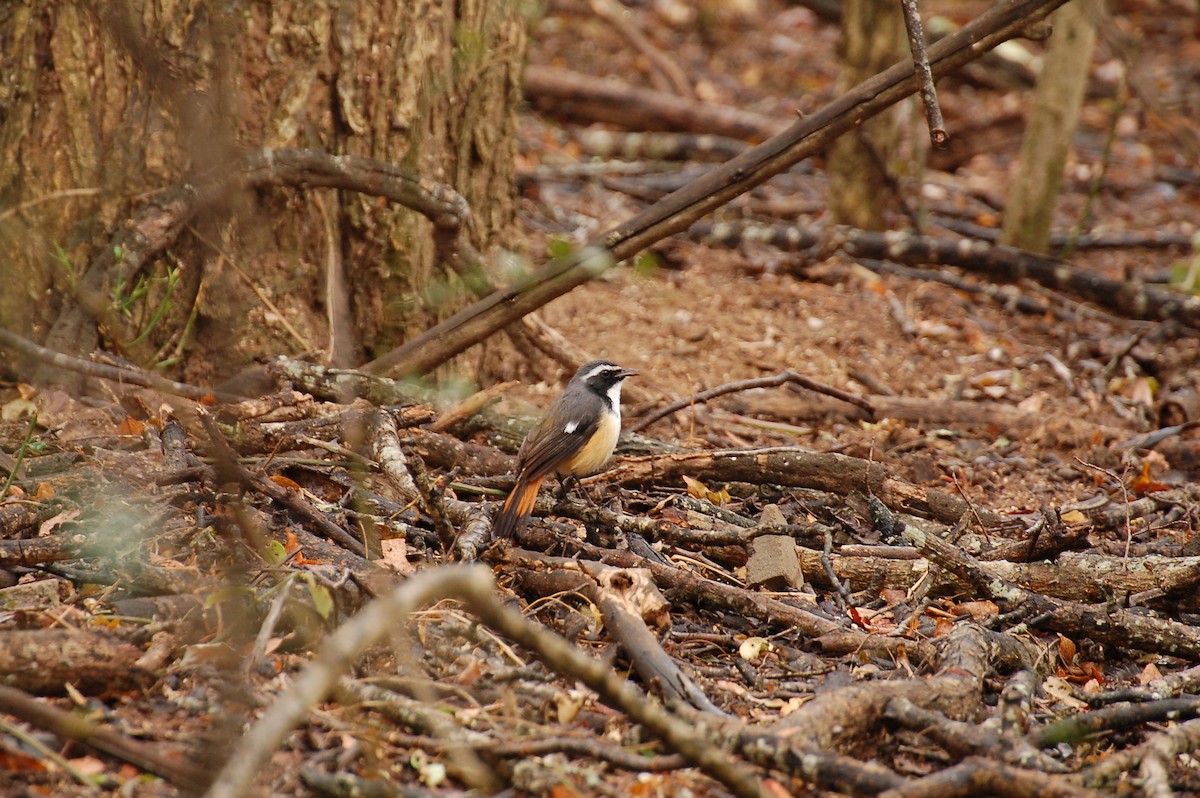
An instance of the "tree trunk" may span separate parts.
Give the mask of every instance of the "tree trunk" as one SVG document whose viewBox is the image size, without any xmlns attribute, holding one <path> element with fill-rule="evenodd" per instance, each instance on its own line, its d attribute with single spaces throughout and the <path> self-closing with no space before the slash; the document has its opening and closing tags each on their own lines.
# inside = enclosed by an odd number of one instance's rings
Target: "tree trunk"
<svg viewBox="0 0 1200 798">
<path fill-rule="evenodd" d="M 898 149 L 899 124 L 906 101 L 868 121 L 837 139 L 830 148 L 827 172 L 830 183 L 830 207 L 834 222 L 869 230 L 885 229 L 887 212 L 897 207 L 896 180 L 889 172 Z M 843 4 L 841 49 L 842 61 L 837 87 L 839 95 L 905 57 L 907 52 L 901 7 L 896 0 L 846 0 Z"/>
<path fill-rule="evenodd" d="M 232 5 L 205 0 L 69 3 L 11 0 L 0 14 L 0 183 L 0 222 L 0 240 L 12 257 L 0 264 L 9 289 L 0 293 L 0 323 L 72 352 L 89 352 L 99 343 L 147 366 L 187 352 L 189 378 L 210 378 L 209 371 L 230 371 L 266 352 L 330 353 L 328 302 L 353 312 L 335 359 L 361 362 L 364 352 L 389 346 L 457 307 L 458 281 L 435 262 L 432 227 L 422 216 L 371 197 L 326 189 L 249 191 L 193 222 L 165 254 L 119 281 L 123 252 L 111 252 L 111 234 L 148 201 L 212 168 L 231 168 L 237 154 L 265 147 L 305 147 L 398 163 L 461 192 L 472 208 L 471 239 L 479 249 L 512 244 L 514 161 L 520 70 L 527 41 L 521 2 L 393 0 L 364 4 L 319 0 Z M 349 287 L 340 300 L 333 289 L 344 271 Z"/>
<path fill-rule="evenodd" d="M 1042 254 L 1048 251 L 1053 213 L 1061 184 L 1067 156 L 1077 125 L 1092 58 L 1096 21 L 1103 8 L 1101 0 L 1076 0 L 1063 6 L 1050 17 L 1053 33 L 1048 44 L 1035 94 L 1034 107 L 1022 144 L 1019 171 L 1008 200 L 1004 216 L 1000 243 Z"/>
</svg>

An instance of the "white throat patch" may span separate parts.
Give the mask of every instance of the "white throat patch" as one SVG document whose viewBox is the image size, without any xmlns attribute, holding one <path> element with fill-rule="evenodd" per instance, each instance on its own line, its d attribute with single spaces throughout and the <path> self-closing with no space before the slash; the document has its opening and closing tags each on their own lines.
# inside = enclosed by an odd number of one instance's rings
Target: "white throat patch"
<svg viewBox="0 0 1200 798">
<path fill-rule="evenodd" d="M 618 381 L 607 390 L 607 395 L 611 404 L 611 408 L 619 423 L 620 419 L 620 394 L 623 381 Z"/>
</svg>

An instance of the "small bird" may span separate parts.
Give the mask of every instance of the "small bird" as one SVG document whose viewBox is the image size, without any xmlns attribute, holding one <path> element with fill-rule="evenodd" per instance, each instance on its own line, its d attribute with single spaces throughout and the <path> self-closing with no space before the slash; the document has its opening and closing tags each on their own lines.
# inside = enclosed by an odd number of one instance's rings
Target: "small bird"
<svg viewBox="0 0 1200 798">
<path fill-rule="evenodd" d="M 607 360 L 594 360 L 581 366 L 560 395 L 553 400 L 540 420 L 525 438 L 518 454 L 516 485 L 495 517 L 492 534 L 495 538 L 511 539 L 524 524 L 533 509 L 540 485 L 550 473 L 555 472 L 563 479 L 583 477 L 599 471 L 609 459 L 617 442 L 621 426 L 620 394 L 623 381 L 639 372 L 621 367 Z"/>
</svg>

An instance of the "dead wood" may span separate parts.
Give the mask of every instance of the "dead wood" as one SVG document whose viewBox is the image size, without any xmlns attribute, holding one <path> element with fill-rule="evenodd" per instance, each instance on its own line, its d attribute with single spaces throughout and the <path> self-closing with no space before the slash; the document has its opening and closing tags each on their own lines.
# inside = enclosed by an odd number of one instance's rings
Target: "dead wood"
<svg viewBox="0 0 1200 798">
<path fill-rule="evenodd" d="M 695 134 L 670 132 L 664 133 L 629 133 L 591 128 L 577 131 L 576 137 L 584 153 L 601 158 L 644 159 L 659 161 L 699 161 L 720 162 L 736 156 L 748 148 L 744 141 L 709 133 Z"/>
<path fill-rule="evenodd" d="M 97 752 L 110 755 L 169 781 L 182 790 L 192 791 L 208 782 L 208 773 L 192 763 L 178 758 L 140 741 L 130 738 L 73 713 L 69 713 L 37 700 L 12 686 L 0 685 L 0 711 L 54 734 L 64 740 L 78 742 Z"/>
<path fill-rule="evenodd" d="M 903 232 L 880 233 L 841 226 L 824 230 L 805 230 L 787 226 L 766 226 L 751 222 L 695 226 L 693 235 L 704 242 L 727 244 L 745 239 L 767 242 L 782 249 L 794 251 L 820 248 L 822 252 L 841 251 L 850 256 L 918 265 L 931 263 L 954 266 L 982 274 L 990 280 L 1013 282 L 1028 279 L 1050 288 L 1068 293 L 1120 313 L 1129 318 L 1162 321 L 1175 319 L 1190 327 L 1200 327 L 1200 298 L 1135 280 L 1118 280 L 1075 267 L 1062 260 L 981 240 L 943 239 Z"/>
<path fill-rule="evenodd" d="M 878 744 L 875 737 L 882 726 L 887 705 L 894 698 L 903 697 L 925 708 L 936 708 L 946 716 L 964 719 L 972 717 L 978 710 L 978 699 L 983 680 L 993 671 L 995 641 L 972 624 L 963 624 L 942 644 L 941 670 L 954 672 L 926 679 L 899 680 L 840 688 L 825 692 L 770 727 L 769 732 L 787 745 L 808 746 L 847 753 Z M 764 737 L 743 738 L 742 747 L 750 757 L 760 762 L 771 761 L 746 750 L 752 738 L 755 746 L 764 746 Z"/>
<path fill-rule="evenodd" d="M 1163 230 L 1146 230 L 1142 231 L 1109 231 L 1081 234 L 1074 238 L 1074 250 L 1133 248 L 1151 249 L 1184 248 L 1192 246 L 1192 237 L 1187 234 Z M 999 241 L 1000 229 L 976 224 L 966 220 L 945 216 L 937 218 L 937 224 L 966 238 L 983 240 L 995 243 Z M 1049 243 L 1051 249 L 1062 249 L 1073 239 L 1071 234 L 1055 233 L 1050 236 Z"/>
<path fill-rule="evenodd" d="M 921 80 L 920 94 L 925 111 L 931 142 L 935 148 L 946 147 L 949 138 L 945 128 L 927 56 L 924 33 L 919 10 L 915 0 L 903 0 L 902 7 L 909 44 L 913 57 L 915 69 Z"/>
<path fill-rule="evenodd" d="M 405 445 L 413 448 L 432 466 L 444 468 L 458 467 L 472 475 L 485 478 L 511 474 L 515 465 L 515 456 L 504 453 L 493 447 L 462 440 L 453 436 L 421 428 L 409 428 L 404 430 L 402 438 Z"/>
<path fill-rule="evenodd" d="M 239 464 L 236 456 L 212 416 L 202 410 L 198 415 L 208 434 L 210 443 L 218 460 L 217 473 L 219 479 L 236 482 L 249 489 L 263 494 L 301 516 L 310 520 L 327 536 L 352 553 L 361 557 L 367 555 L 364 543 L 352 536 L 322 513 L 310 506 L 296 491 L 290 490 L 265 477 L 251 473 Z"/>
<path fill-rule="evenodd" d="M 316 660 L 293 682 L 291 687 L 249 731 L 238 751 L 232 756 L 206 794 L 207 798 L 237 798 L 251 785 L 257 770 L 293 727 L 332 690 L 335 683 L 369 646 L 384 637 L 400 620 L 431 601 L 444 598 L 459 598 L 487 625 L 536 653 L 553 669 L 580 680 L 599 693 L 601 697 L 628 714 L 738 796 L 764 798 L 766 793 L 756 777 L 696 734 L 696 729 L 663 711 L 603 664 L 574 649 L 570 644 L 495 600 L 494 582 L 488 569 L 477 566 L 426 570 L 372 603 L 328 638 Z"/>
<path fill-rule="evenodd" d="M 1142 703 L 1128 703 L 1077 714 L 1045 725 L 1035 731 L 1032 736 L 1039 747 L 1050 747 L 1064 742 L 1075 743 L 1105 733 L 1143 725 L 1147 723 L 1171 720 L 1191 720 L 1200 715 L 1200 699 L 1192 697 L 1165 699 Z"/>
<path fill-rule="evenodd" d="M 579 566 L 594 580 L 595 588 L 589 591 L 608 627 L 630 657 L 644 683 L 661 689 L 668 702 L 683 702 L 701 711 L 727 717 L 681 669 L 662 647 L 647 625 L 651 622 L 661 629 L 669 626 L 668 604 L 654 585 L 647 570 L 641 569 L 621 569 L 584 561 Z"/>
<path fill-rule="evenodd" d="M 1029 625 L 1075 636 L 1086 636 L 1095 641 L 1120 648 L 1133 648 L 1187 658 L 1200 658 L 1200 628 L 1176 621 L 1144 615 L 1103 605 L 1091 605 L 1043 596 L 986 573 L 975 560 L 936 536 L 908 527 L 903 536 L 933 562 L 949 571 L 978 594 L 1003 603 L 1026 614 Z"/>
<path fill-rule="evenodd" d="M 1098 793 L 1079 786 L 1063 776 L 1053 776 L 1033 770 L 1017 768 L 986 759 L 971 758 L 962 763 L 878 794 L 880 798 L 952 798 L 982 795 L 994 795 L 1003 798 L 1097 798 Z"/>
<path fill-rule="evenodd" d="M 775 135 L 786 126 L 786 122 L 741 109 L 697 101 L 678 94 L 648 89 L 614 80 L 579 74 L 560 68 L 551 69 L 530 63 L 524 71 L 525 91 L 532 101 L 555 116 L 580 119 L 586 122 L 608 122 L 633 130 L 685 131 L 719 135 L 760 142 Z"/>
<path fill-rule="evenodd" d="M 523 759 L 557 753 L 577 755 L 608 763 L 615 767 L 635 772 L 664 772 L 687 767 L 687 761 L 677 754 L 650 756 L 628 752 L 601 739 L 565 736 L 549 736 L 551 737 L 525 738 L 510 741 L 486 739 L 472 744 L 473 748 L 488 759 L 507 757 Z M 443 739 L 429 736 L 397 735 L 405 744 L 428 752 L 441 753 L 448 751 L 454 744 Z"/>
<path fill-rule="evenodd" d="M 691 405 L 701 404 L 717 397 L 737 392 L 760 388 L 777 387 L 784 385 L 795 385 L 835 398 L 859 408 L 867 418 L 874 418 L 874 409 L 868 401 L 852 394 L 821 384 L 790 369 L 774 376 L 740 381 L 715 387 L 672 402 L 641 417 L 627 428 L 631 432 L 641 431 L 657 421 Z"/>
<path fill-rule="evenodd" d="M 1200 743 L 1200 721 L 1192 720 L 1152 734 L 1141 744 L 1114 753 L 1085 770 L 1083 774 L 1084 783 L 1096 787 L 1101 787 L 1122 777 L 1137 768 L 1148 787 L 1167 788 L 1154 794 L 1170 795 L 1169 763 L 1181 754 L 1195 750 Z"/>
<path fill-rule="evenodd" d="M 169 380 L 127 364 L 121 367 L 92 362 L 38 345 L 8 330 L 0 328 L 0 345 L 11 351 L 24 355 L 41 368 L 56 368 L 82 375 L 124 384 L 129 384 L 155 388 L 164 393 L 199 400 L 215 397 L 222 401 L 238 401 L 242 396 L 217 390 L 197 387 Z"/>
<path fill-rule="evenodd" d="M 399 494 L 405 504 L 423 502 L 429 507 L 428 495 L 420 490 L 413 478 L 410 467 L 411 458 L 406 455 L 400 441 L 395 421 L 390 413 L 380 411 L 371 415 L 369 423 L 372 453 L 382 472 Z M 444 496 L 438 502 L 451 526 L 443 524 L 443 547 L 447 552 L 454 551 L 462 560 L 473 561 L 490 541 L 491 525 L 490 512 L 479 505 Z"/>
<path fill-rule="evenodd" d="M 727 717 L 679 667 L 671 656 L 666 653 L 649 627 L 666 628 L 670 625 L 669 606 L 653 582 L 649 571 L 638 568 L 617 568 L 592 561 L 580 561 L 519 550 L 511 550 L 505 554 L 505 561 L 526 569 L 544 571 L 551 583 L 538 586 L 537 595 L 551 595 L 566 591 L 577 591 L 593 603 L 600 611 L 609 634 L 625 653 L 646 686 L 662 696 L 668 703 L 683 702 L 701 711 Z"/>
<path fill-rule="evenodd" d="M 39 695 L 62 695 L 68 684 L 84 694 L 94 694 L 107 690 L 127 690 L 146 687 L 153 677 L 135 665 L 142 653 L 138 648 L 113 636 L 84 631 L 48 629 L 44 630 L 10 630 L 3 633 L 4 646 L 0 646 L 0 673 L 5 674 L 5 685 Z"/>
<path fill-rule="evenodd" d="M 969 508 L 963 500 L 940 491 L 920 487 L 888 475 L 883 465 L 835 453 L 820 453 L 796 447 L 776 447 L 762 449 L 691 452 L 621 459 L 605 476 L 606 480 L 627 485 L 664 484 L 682 484 L 682 476 L 703 480 L 734 481 L 809 488 L 843 495 L 857 490 L 878 497 L 890 508 L 950 523 L 956 523 Z M 992 523 L 994 517 L 986 511 L 981 515 L 985 523 Z"/>
<path fill-rule="evenodd" d="M 924 263 L 933 262 L 957 266 L 986 274 L 991 279 L 1014 281 L 1025 278 L 1117 311 L 1130 318 L 1164 321 L 1172 318 L 1192 327 L 1200 327 L 1200 298 L 1131 280 L 1118 280 L 1107 278 L 1092 271 L 1073 268 L 1063 261 L 985 242 L 950 241 L 906 234 L 879 234 L 840 228 L 833 234 L 836 247 L 853 256 L 888 259 L 906 263 Z"/>
<path fill-rule="evenodd" d="M 522 542 L 544 550 L 555 545 L 565 545 L 568 551 L 580 556 L 624 568 L 636 567 L 648 569 L 654 576 L 656 584 L 666 591 L 673 604 L 689 603 L 794 630 L 833 652 L 881 650 L 895 652 L 903 649 L 920 662 L 932 657 L 933 649 L 925 641 L 868 634 L 819 613 L 806 610 L 756 592 L 704 578 L 683 569 L 627 551 L 605 549 L 579 541 L 565 541 L 548 534 L 527 528 Z"/>
<path fill-rule="evenodd" d="M 1109 441 L 1123 439 L 1129 435 L 1128 430 L 1100 425 L 1078 417 L 1029 412 L 1000 402 L 967 400 L 937 400 L 921 397 L 892 396 L 873 394 L 862 398 L 874 408 L 876 418 L 888 418 L 917 423 L 974 425 L 995 427 L 998 433 L 1015 438 L 1034 440 L 1048 446 L 1064 443 L 1074 445 L 1081 441 Z M 793 393 L 752 392 L 734 397 L 727 402 L 729 408 L 735 412 L 772 417 L 790 421 L 806 421 L 834 417 L 869 420 L 866 414 L 841 402 Z"/>
<path fill-rule="evenodd" d="M 86 547 L 88 539 L 85 534 L 64 534 L 28 539 L 0 540 L 0 566 L 28 566 L 77 558 Z"/>
<path fill-rule="evenodd" d="M 702 216 L 820 150 L 837 137 L 917 90 L 918 82 L 909 63 L 898 64 L 863 83 L 824 108 L 796 122 L 784 132 L 713 169 L 687 187 L 663 199 L 624 224 L 595 237 L 576 253 L 547 262 L 527 280 L 496 292 L 367 365 L 371 372 L 424 373 L 525 315 L 669 235 L 683 230 Z M 935 77 L 950 73 L 1037 22 L 1061 5 L 1063 0 L 1006 0 L 929 48 L 930 65 Z"/>
<path fill-rule="evenodd" d="M 884 711 L 884 717 L 887 721 L 920 734 L 936 744 L 952 756 L 960 758 L 975 754 L 986 754 L 1008 743 L 997 738 L 992 730 L 978 723 L 953 720 L 937 712 L 925 709 L 905 697 L 899 696 L 888 701 Z"/>
<path fill-rule="evenodd" d="M 1054 562 L 1015 563 L 991 559 L 977 563 L 981 573 L 1000 578 L 1042 595 L 1079 601 L 1103 602 L 1114 598 L 1151 591 L 1159 591 L 1158 595 L 1180 594 L 1200 582 L 1200 558 L 1152 556 L 1126 558 L 1083 552 L 1062 553 Z M 857 591 L 874 584 L 907 590 L 927 574 L 928 564 L 925 560 L 912 561 L 919 553 L 913 549 L 868 556 L 873 547 L 861 547 L 855 554 L 835 553 L 828 558 L 835 576 Z M 807 579 L 822 587 L 831 586 L 822 563 L 823 551 L 800 547 L 799 552 L 802 568 Z"/>
</svg>

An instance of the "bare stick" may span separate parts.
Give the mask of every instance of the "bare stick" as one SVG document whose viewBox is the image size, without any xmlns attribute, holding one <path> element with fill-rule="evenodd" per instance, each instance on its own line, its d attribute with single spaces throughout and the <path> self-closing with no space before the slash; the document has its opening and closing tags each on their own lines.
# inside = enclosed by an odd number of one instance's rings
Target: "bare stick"
<svg viewBox="0 0 1200 798">
<path fill-rule="evenodd" d="M 214 397 L 223 402 L 241 402 L 245 398 L 235 394 L 190 385 L 169 380 L 147 372 L 130 368 L 122 368 L 96 363 L 48 349 L 10 331 L 0 328 L 0 346 L 16 351 L 53 366 L 87 376 L 127 384 L 132 384 L 199 401 Z"/>
<path fill-rule="evenodd" d="M 790 383 L 818 392 L 849 403 L 861 408 L 873 417 L 874 409 L 870 402 L 855 395 L 815 381 L 791 370 L 787 370 L 771 377 L 755 378 L 733 382 L 711 388 L 673 402 L 643 417 L 629 427 L 627 431 L 634 432 L 642 430 L 661 419 L 689 406 L 703 403 L 723 395 L 758 388 L 776 387 Z"/>
<path fill-rule="evenodd" d="M 235 798 L 247 794 L 255 776 L 292 729 L 304 721 L 312 707 L 329 695 L 334 686 L 368 648 L 383 639 L 401 621 L 426 604 L 449 597 L 463 602 L 484 624 L 534 652 L 555 672 L 578 679 L 597 692 L 604 701 L 623 711 L 737 796 L 765 798 L 767 791 L 745 766 L 734 762 L 729 754 L 705 741 L 694 726 L 664 711 L 662 707 L 648 700 L 644 693 L 616 674 L 609 664 L 591 657 L 497 599 L 493 576 L 486 567 L 477 565 L 437 568 L 424 571 L 370 604 L 328 637 L 319 654 L 257 723 L 253 725 L 206 794 L 206 798 Z"/>
<path fill-rule="evenodd" d="M 362 542 L 333 522 L 322 513 L 314 509 L 295 492 L 281 486 L 269 479 L 252 473 L 238 462 L 237 455 L 225 439 L 216 422 L 204 408 L 199 408 L 198 415 L 210 439 L 217 457 L 218 475 L 236 482 L 251 490 L 264 494 L 277 503 L 314 522 L 320 532 L 347 550 L 361 557 L 367 557 L 367 552 Z"/>
<path fill-rule="evenodd" d="M 871 78 L 818 111 L 793 123 L 787 130 L 715 168 L 623 224 L 599 234 L 575 253 L 549 261 L 528 278 L 495 292 L 367 365 L 371 372 L 424 373 L 527 314 L 667 236 L 682 231 L 699 218 L 824 148 L 837 137 L 919 89 L 911 64 L 904 61 Z M 1018 35 L 1061 5 L 1066 0 L 1004 0 L 955 33 L 929 47 L 930 67 L 936 76 L 948 74 L 976 59 L 1001 42 Z"/>
<path fill-rule="evenodd" d="M 0 711 L 54 734 L 63 739 L 76 741 L 94 750 L 114 757 L 160 777 L 185 790 L 193 789 L 204 781 L 204 772 L 190 762 L 179 762 L 155 750 L 149 745 L 93 723 L 77 714 L 68 712 L 39 701 L 22 691 L 12 687 L 0 685 Z"/>
<path fill-rule="evenodd" d="M 948 135 L 945 129 L 942 114 L 937 99 L 936 91 L 925 45 L 922 23 L 916 0 L 901 0 L 903 14 L 915 71 L 921 82 L 920 94 L 924 105 L 932 144 L 937 148 L 944 148 L 948 142 Z"/>
<path fill-rule="evenodd" d="M 607 22 L 641 54 L 649 60 L 656 71 L 653 76 L 660 79 L 655 83 L 664 82 L 668 85 L 658 88 L 668 88 L 679 97 L 690 98 L 694 97 L 694 91 L 683 69 L 642 32 L 642 25 L 631 22 L 626 17 L 630 12 L 624 5 L 616 0 L 589 0 L 589 5 L 593 12 Z"/>
</svg>

